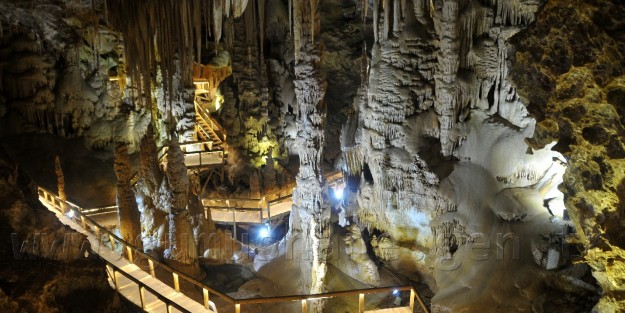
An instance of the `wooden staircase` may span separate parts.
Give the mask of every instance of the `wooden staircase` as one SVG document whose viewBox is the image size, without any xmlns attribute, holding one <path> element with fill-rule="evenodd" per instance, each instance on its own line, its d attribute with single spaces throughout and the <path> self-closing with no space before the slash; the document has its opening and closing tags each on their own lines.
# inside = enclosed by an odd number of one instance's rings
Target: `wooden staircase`
<svg viewBox="0 0 625 313">
<path fill-rule="evenodd" d="M 212 141 L 214 146 L 220 146 L 225 140 L 225 132 L 223 131 L 223 127 L 216 122 L 196 100 L 195 104 L 196 110 L 196 120 L 195 118 L 197 137 L 198 141 Z"/>
</svg>

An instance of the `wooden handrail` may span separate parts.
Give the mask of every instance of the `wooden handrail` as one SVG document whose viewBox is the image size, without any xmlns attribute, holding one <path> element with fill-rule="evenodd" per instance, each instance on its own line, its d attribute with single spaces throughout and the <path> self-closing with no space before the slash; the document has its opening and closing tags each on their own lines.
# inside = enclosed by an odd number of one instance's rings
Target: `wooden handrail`
<svg viewBox="0 0 625 313">
<path fill-rule="evenodd" d="M 188 275 L 179 271 L 149 255 L 144 252 L 97 223 L 87 215 L 83 214 L 81 207 L 70 202 L 61 199 L 53 193 L 41 187 L 38 187 L 38 192 L 42 193 L 42 197 L 47 201 L 52 201 L 52 206 L 62 213 L 61 207 L 61 203 L 65 203 L 74 209 L 75 216 L 80 217 L 83 227 L 87 231 L 86 224 L 87 222 L 98 229 L 99 232 L 107 234 L 109 238 L 122 244 L 124 249 L 128 249 L 146 259 L 151 263 L 150 274 L 155 278 L 154 267 L 152 264 L 156 264 L 176 276 L 192 284 L 218 296 L 236 307 L 240 309 L 240 305 L 247 304 L 277 303 L 282 302 L 310 300 L 326 298 L 333 298 L 354 295 L 362 295 L 366 294 L 390 292 L 397 290 L 402 291 L 411 290 L 411 306 L 415 297 L 425 312 L 429 313 L 427 307 L 413 287 L 409 286 L 382 287 L 330 292 L 317 294 L 301 295 L 292 295 L 262 298 L 235 299 L 200 282 Z M 208 307 L 208 297 L 204 295 L 205 306 Z M 48 200 L 48 196 L 60 203 L 58 205 L 52 200 Z M 187 312 L 185 309 L 175 307 L 183 312 Z M 156 295 L 150 287 L 144 286 Z M 113 249 L 115 244 L 111 242 Z M 132 259 L 133 253 L 129 253 Z M 125 272 L 119 270 L 120 274 Z M 178 286 L 175 291 L 179 291 Z M 134 278 L 130 279 L 136 282 Z M 116 268 L 113 264 L 109 264 Z"/>
<path fill-rule="evenodd" d="M 384 293 L 396 291 L 408 291 L 413 289 L 412 286 L 406 286 L 388 287 L 380 287 L 363 289 L 340 291 L 322 293 L 318 294 L 298 295 L 279 296 L 262 298 L 253 298 L 236 300 L 236 303 L 243 304 L 249 304 L 272 303 L 320 299 L 341 297 L 362 294 Z"/>
<path fill-rule="evenodd" d="M 112 263 L 103 258 L 100 259 L 104 260 L 113 270 L 113 275 L 112 279 L 115 283 L 115 288 L 119 293 L 119 288 L 116 283 L 117 279 L 115 276 L 117 272 L 123 275 L 123 276 L 137 284 L 140 288 L 144 288 L 168 306 L 170 305 L 182 312 L 186 312 L 191 313 L 191 311 L 187 310 L 175 302 L 171 300 L 157 291 L 148 286 L 148 285 L 137 279 Z M 140 290 L 141 308 L 145 310 L 145 305 L 143 301 L 143 297 Z"/>
<path fill-rule="evenodd" d="M 198 115 L 205 123 L 211 127 L 211 129 L 217 136 L 222 142 L 225 141 L 226 133 L 225 135 L 225 130 L 222 125 L 215 120 L 210 115 L 205 109 L 201 107 L 197 101 L 194 101 L 194 102 L 196 113 L 200 113 Z M 223 133 L 223 135 L 219 137 L 219 133 L 214 129 L 216 129 Z"/>
<path fill-rule="evenodd" d="M 188 275 L 178 271 L 170 266 L 145 253 L 107 229 L 96 222 L 88 216 L 85 215 L 81 212 L 80 207 L 72 204 L 76 210 L 75 214 L 80 217 L 81 221 L 89 222 L 93 226 L 97 228 L 99 232 L 105 233 L 111 238 L 120 243 L 125 247 L 129 247 L 136 254 L 141 256 L 173 274 L 175 273 L 181 278 L 198 287 L 206 289 L 210 292 L 219 296 L 230 303 L 234 303 L 235 300 L 231 297 L 204 284 L 198 281 L 194 278 Z M 39 190 L 52 197 L 61 203 L 62 202 L 68 202 L 59 198 L 56 195 L 41 187 L 38 187 Z M 43 199 L 47 199 L 45 195 Z M 55 204 L 52 205 L 56 208 Z"/>
</svg>

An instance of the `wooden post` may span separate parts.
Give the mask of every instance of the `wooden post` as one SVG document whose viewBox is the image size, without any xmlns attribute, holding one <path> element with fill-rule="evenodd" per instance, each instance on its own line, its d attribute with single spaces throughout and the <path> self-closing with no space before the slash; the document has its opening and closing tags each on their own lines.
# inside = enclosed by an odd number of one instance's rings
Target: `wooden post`
<svg viewBox="0 0 625 313">
<path fill-rule="evenodd" d="M 235 304 L 235 313 L 240 313 L 241 309 L 240 308 L 240 304 Z"/>
<path fill-rule="evenodd" d="M 113 236 L 111 235 L 109 235 L 110 245 L 111 243 L 111 249 L 114 250 L 115 250 L 115 241 Z"/>
<path fill-rule="evenodd" d="M 179 279 L 178 274 L 176 273 L 172 273 L 173 277 L 174 285 L 174 289 L 178 292 L 180 292 Z"/>
<path fill-rule="evenodd" d="M 130 246 L 126 246 L 127 256 L 128 260 L 130 263 L 134 263 L 133 260 L 132 248 Z"/>
<path fill-rule="evenodd" d="M 209 294 L 208 290 L 205 288 L 203 288 L 203 295 L 204 305 L 206 309 L 209 309 L 209 305 L 210 301 Z"/>
<path fill-rule="evenodd" d="M 167 313 L 172 313 L 173 311 L 172 305 L 167 303 L 166 302 L 167 309 Z"/>
<path fill-rule="evenodd" d="M 232 208 L 233 218 L 233 238 L 236 242 L 237 238 L 237 230 L 236 213 L 236 208 Z"/>
<path fill-rule="evenodd" d="M 410 306 L 409 304 L 411 312 L 414 310 L 414 303 L 415 293 L 414 289 L 411 289 L 410 292 Z"/>
<path fill-rule="evenodd" d="M 115 290 L 118 291 L 118 278 L 117 278 L 118 276 L 117 272 L 113 267 L 113 279 L 115 287 Z"/>
<path fill-rule="evenodd" d="M 145 299 L 144 288 L 143 286 L 139 286 L 140 295 L 141 307 L 143 309 L 145 309 Z"/>
<path fill-rule="evenodd" d="M 423 300 L 417 292 L 413 289 L 411 291 L 411 295 L 413 291 L 414 293 L 414 298 L 416 298 L 419 302 L 422 308 L 425 313 L 429 313 L 429 311 L 426 305 Z"/>
<path fill-rule="evenodd" d="M 149 267 L 151 276 L 154 277 L 155 277 L 155 273 L 154 264 L 152 260 L 150 259 L 148 259 Z"/>
<path fill-rule="evenodd" d="M 359 306 L 359 313 L 363 313 L 365 312 L 365 308 L 364 297 L 365 295 L 362 293 L 360 293 L 359 296 L 359 302 L 358 300 Z"/>
<path fill-rule="evenodd" d="M 83 229 L 87 230 L 85 229 L 87 229 L 86 225 L 86 221 L 85 218 L 81 213 L 81 216 L 80 216 Z"/>
<path fill-rule="evenodd" d="M 301 300 L 301 305 L 302 311 L 300 312 L 305 313 L 307 313 L 308 312 L 307 301 L 308 300 L 305 299 Z"/>
</svg>

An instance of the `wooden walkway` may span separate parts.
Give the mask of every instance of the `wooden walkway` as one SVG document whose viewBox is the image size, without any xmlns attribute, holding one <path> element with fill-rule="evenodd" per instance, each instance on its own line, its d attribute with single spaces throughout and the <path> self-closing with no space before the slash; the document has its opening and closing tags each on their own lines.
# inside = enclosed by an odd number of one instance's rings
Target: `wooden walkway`
<svg viewBox="0 0 625 313">
<path fill-rule="evenodd" d="M 410 291 L 410 305 L 408 309 L 404 308 L 368 311 L 374 313 L 394 312 L 401 313 L 413 312 L 416 300 L 424 312 L 429 313 L 428 309 L 420 296 L 412 286 L 381 287 L 329 292 L 317 294 L 307 294 L 254 298 L 234 298 L 210 287 L 192 277 L 180 272 L 157 259 L 145 253 L 119 237 L 108 229 L 103 227 L 85 214 L 90 210 L 85 210 L 77 205 L 65 200 L 38 186 L 39 200 L 54 213 L 60 221 L 86 236 L 90 243 L 93 251 L 102 257 L 106 264 L 111 285 L 122 295 L 147 312 L 217 312 L 215 305 L 210 299 L 211 295 L 220 297 L 220 310 L 230 312 L 241 313 L 242 307 L 257 304 L 279 303 L 297 301 L 301 302 L 301 313 L 308 312 L 308 301 L 321 298 L 358 297 L 358 313 L 365 313 L 365 295 L 370 294 L 386 294 Z M 191 291 L 200 292 L 200 300 L 193 300 L 180 291 L 191 292 L 181 289 L 180 281 L 199 288 L 192 287 Z M 156 266 L 162 271 L 173 277 L 173 288 L 163 280 L 159 280 L 155 273 Z M 134 262 L 141 259 L 148 262 L 149 270 L 137 267 Z"/>
<path fill-rule="evenodd" d="M 150 275 L 141 269 L 136 265 L 131 263 L 109 247 L 104 244 L 102 240 L 86 230 L 80 225 L 58 211 L 45 199 L 40 196 L 40 201 L 52 212 L 53 212 L 62 223 L 81 233 L 86 236 L 90 243 L 92 250 L 106 261 L 110 285 L 114 288 L 125 298 L 142 308 L 147 312 L 162 312 L 166 313 L 173 312 L 216 312 L 205 308 L 200 304 L 181 293 L 176 291 Z M 163 301 L 163 297 L 169 300 L 170 301 Z M 167 303 L 172 301 L 175 305 Z"/>
</svg>

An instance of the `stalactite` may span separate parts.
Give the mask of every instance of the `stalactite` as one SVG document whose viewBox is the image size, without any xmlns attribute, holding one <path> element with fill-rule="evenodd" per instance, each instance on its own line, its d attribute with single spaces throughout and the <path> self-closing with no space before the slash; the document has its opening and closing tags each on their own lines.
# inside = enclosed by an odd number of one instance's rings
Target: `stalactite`
<svg viewBox="0 0 625 313">
<path fill-rule="evenodd" d="M 216 48 L 217 47 L 221 38 L 222 33 L 223 11 L 223 0 L 213 0 L 213 15 L 212 13 L 213 21 L 213 33 L 215 44 Z"/>
<path fill-rule="evenodd" d="M 288 0 L 288 5 L 289 23 L 289 37 L 292 37 L 292 33 L 294 25 L 293 24 L 293 1 L 295 0 Z"/>
<path fill-rule="evenodd" d="M 399 28 L 400 25 L 399 25 L 401 17 L 400 18 L 401 12 L 400 4 L 399 0 L 393 0 L 393 32 L 397 33 L 400 29 Z"/>
<path fill-rule="evenodd" d="M 150 92 L 152 81 L 157 75 L 158 67 L 163 75 L 163 84 L 165 93 L 170 101 L 177 97 L 177 92 L 173 87 L 173 75 L 180 75 L 181 86 L 190 86 L 192 82 L 193 55 L 199 56 L 200 47 L 196 45 L 200 42 L 201 34 L 199 30 L 200 20 L 200 14 L 192 14 L 196 10 L 201 10 L 200 2 L 196 0 L 181 0 L 174 5 L 171 1 L 163 0 L 106 0 L 107 7 L 113 7 L 117 9 L 115 14 L 108 16 L 112 26 L 119 30 L 123 35 L 128 71 L 140 96 L 145 95 L 145 99 L 149 104 L 151 100 Z M 213 14 L 214 27 L 221 29 L 221 14 Z M 222 2 L 214 0 L 213 4 L 219 8 Z M 215 39 L 219 40 L 221 30 L 215 33 Z M 196 52 L 191 54 L 191 58 L 186 52 L 190 50 Z M 175 62 L 181 62 L 178 69 Z"/>
<path fill-rule="evenodd" d="M 259 22 L 259 28 L 260 36 L 259 40 L 260 54 L 259 63 L 263 60 L 264 53 L 264 49 L 265 27 L 265 0 L 259 0 L 259 14 L 258 18 Z M 260 65 L 261 66 L 263 66 L 262 62 Z"/>
<path fill-rule="evenodd" d="M 373 28 L 374 38 L 374 42 L 378 42 L 380 41 L 379 36 L 379 25 L 378 27 L 379 19 L 379 1 L 381 0 L 374 0 L 373 10 Z"/>
<path fill-rule="evenodd" d="M 383 31 L 382 35 L 381 40 L 382 41 L 388 40 L 391 27 L 391 11 L 390 7 L 391 3 L 389 3 L 393 0 L 382 0 L 383 6 Z"/>
<path fill-rule="evenodd" d="M 254 16 L 254 6 L 250 6 L 244 13 L 243 16 L 245 24 L 245 38 L 246 48 L 249 50 L 250 47 L 256 45 L 256 41 L 257 35 L 256 28 L 257 26 L 254 21 L 255 17 Z"/>
</svg>

